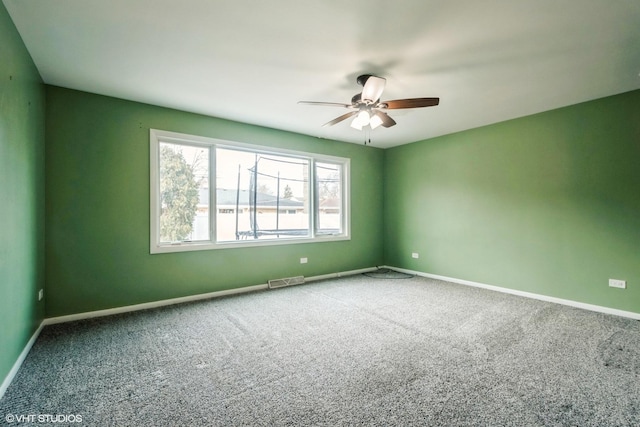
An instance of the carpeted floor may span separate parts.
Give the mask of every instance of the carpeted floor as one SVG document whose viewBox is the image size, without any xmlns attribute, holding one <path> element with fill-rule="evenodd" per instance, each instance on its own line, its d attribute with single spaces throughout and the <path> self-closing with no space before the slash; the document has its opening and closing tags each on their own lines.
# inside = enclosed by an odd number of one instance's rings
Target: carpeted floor
<svg viewBox="0 0 640 427">
<path fill-rule="evenodd" d="M 519 297 L 417 277 L 393 280 L 361 275 L 254 293 L 46 327 L 0 403 L 0 417 L 9 414 L 76 414 L 82 416 L 82 425 L 101 426 L 178 425 L 249 426 L 296 425 L 561 426 L 640 426 L 640 322 Z"/>
</svg>

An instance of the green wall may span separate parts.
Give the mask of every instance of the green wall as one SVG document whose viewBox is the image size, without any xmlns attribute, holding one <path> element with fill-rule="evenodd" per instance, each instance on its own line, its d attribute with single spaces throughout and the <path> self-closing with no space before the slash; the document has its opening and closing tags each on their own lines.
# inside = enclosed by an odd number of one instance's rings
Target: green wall
<svg viewBox="0 0 640 427">
<path fill-rule="evenodd" d="M 44 286 L 44 88 L 37 70 L 3 4 L 0 1 L 0 243 L 0 384 L 6 376 L 43 318 L 44 312 L 44 303 L 37 300 L 38 290 Z"/>
<path fill-rule="evenodd" d="M 133 102 L 49 86 L 47 92 L 46 136 L 46 249 L 47 317 L 91 311 L 265 283 L 270 279 L 298 275 L 310 276 L 369 267 L 383 264 L 382 232 L 383 226 L 382 197 L 384 153 L 381 149 L 320 139 Z M 351 158 L 351 177 L 352 239 L 347 241 L 216 250 L 149 255 L 149 132 L 150 128 Z M 300 265 L 299 257 L 308 257 L 308 264 Z"/>
<path fill-rule="evenodd" d="M 385 260 L 388 265 L 465 280 L 640 313 L 640 90 L 395 148 L 385 151 Z M 627 280 L 627 290 L 608 288 L 608 278 Z M 412 259 L 411 252 L 419 252 L 419 259 Z"/>
</svg>

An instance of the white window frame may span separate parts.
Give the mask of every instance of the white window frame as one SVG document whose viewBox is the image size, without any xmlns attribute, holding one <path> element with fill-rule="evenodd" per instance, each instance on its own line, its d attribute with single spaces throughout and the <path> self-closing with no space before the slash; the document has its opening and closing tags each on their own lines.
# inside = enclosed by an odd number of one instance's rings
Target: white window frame
<svg viewBox="0 0 640 427">
<path fill-rule="evenodd" d="M 349 240 L 351 227 L 350 220 L 350 159 L 346 158 L 231 141 L 154 129 L 150 129 L 150 254 L 218 249 L 310 243 Z M 253 239 L 216 242 L 216 220 L 217 208 L 216 204 L 215 159 L 215 147 L 248 151 L 263 154 L 296 157 L 310 161 L 309 178 L 313 180 L 309 186 L 309 196 L 310 211 L 309 218 L 310 236 L 298 237 L 289 237 L 285 239 Z M 160 241 L 160 181 L 159 176 L 160 146 L 162 142 L 193 146 L 198 145 L 210 148 L 209 165 L 210 185 L 209 226 L 210 240 L 205 241 L 165 243 Z M 329 234 L 316 231 L 318 222 L 319 210 L 316 201 L 316 180 L 315 161 L 342 165 L 341 186 L 342 190 L 341 199 L 342 232 L 338 234 Z"/>
</svg>

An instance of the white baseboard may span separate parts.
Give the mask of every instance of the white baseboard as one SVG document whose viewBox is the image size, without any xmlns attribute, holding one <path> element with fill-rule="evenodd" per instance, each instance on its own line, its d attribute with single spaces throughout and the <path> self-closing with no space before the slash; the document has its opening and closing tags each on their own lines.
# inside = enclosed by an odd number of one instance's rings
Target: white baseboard
<svg viewBox="0 0 640 427">
<path fill-rule="evenodd" d="M 268 284 L 262 284 L 251 286 L 219 291 L 176 298 L 156 301 L 101 310 L 73 314 L 43 319 L 43 325 L 50 325 L 74 321 L 125 313 L 149 309 L 195 301 L 209 299 L 219 297 L 263 290 L 268 288 Z"/>
<path fill-rule="evenodd" d="M 636 320 L 640 320 L 640 313 L 626 311 L 607 307 L 584 303 L 533 293 L 522 291 L 476 282 L 448 277 L 390 266 L 383 266 L 401 272 L 454 283 L 469 286 L 530 298 L 592 311 L 629 318 Z"/>
<path fill-rule="evenodd" d="M 347 276 L 360 274 L 370 272 L 377 270 L 377 267 L 370 267 L 372 268 L 367 268 L 343 272 L 333 273 L 328 274 L 309 277 L 305 277 L 305 282 L 310 282 L 320 280 L 343 277 Z"/>
<path fill-rule="evenodd" d="M 23 350 L 20 354 L 18 358 L 0 386 L 0 401 L 22 365 L 32 347 L 39 335 L 44 326 L 43 322 L 42 322 L 32 336 L 25 346 Z"/>
<path fill-rule="evenodd" d="M 101 310 L 54 317 L 44 319 L 43 325 L 49 325 L 112 315 L 167 306 L 189 302 L 245 293 L 269 289 L 267 284 L 261 284 L 257 285 L 195 295 L 151 302 Z M 358 274 L 375 270 L 377 268 L 367 268 L 363 269 L 333 273 L 305 278 L 306 282 Z"/>
</svg>

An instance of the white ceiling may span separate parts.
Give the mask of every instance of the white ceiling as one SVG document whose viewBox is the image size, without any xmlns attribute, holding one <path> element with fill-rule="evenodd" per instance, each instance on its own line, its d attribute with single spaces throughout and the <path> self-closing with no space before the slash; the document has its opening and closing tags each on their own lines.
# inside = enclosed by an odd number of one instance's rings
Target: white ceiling
<svg viewBox="0 0 640 427">
<path fill-rule="evenodd" d="M 350 127 L 348 121 L 326 128 L 320 125 L 346 112 L 343 108 L 297 105 L 298 100 L 348 103 L 362 89 L 354 81 L 359 74 L 372 73 L 388 79 L 382 100 L 416 97 L 441 97 L 439 107 L 388 111 L 398 125 L 369 132 L 373 146 L 391 147 L 640 88 L 640 0 L 460 0 L 454 1 L 416 0 L 145 0 L 3 0 L 38 68 L 45 83 L 341 141 L 362 143 L 367 135 Z"/>
</svg>

